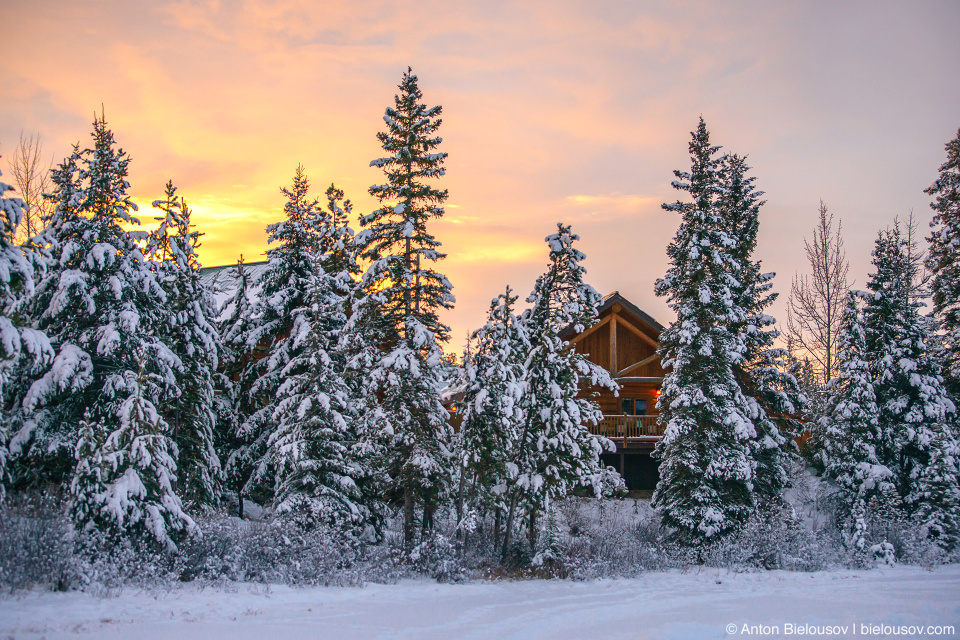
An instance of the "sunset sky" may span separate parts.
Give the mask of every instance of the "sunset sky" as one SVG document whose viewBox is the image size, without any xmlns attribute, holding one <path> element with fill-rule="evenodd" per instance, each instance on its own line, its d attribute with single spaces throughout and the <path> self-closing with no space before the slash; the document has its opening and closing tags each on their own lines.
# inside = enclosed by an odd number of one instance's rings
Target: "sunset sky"
<svg viewBox="0 0 960 640">
<path fill-rule="evenodd" d="M 672 169 L 688 167 L 688 136 L 702 114 L 716 144 L 748 156 L 759 188 L 766 191 L 757 256 L 778 276 L 774 283 L 785 299 L 793 273 L 806 270 L 802 239 L 812 231 L 820 198 L 842 220 L 852 275 L 863 286 L 876 231 L 913 210 L 925 228 L 931 214 L 923 189 L 931 183 L 960 124 L 960 7 L 956 0 L 897 2 L 639 2 L 308 2 L 263 0 L 191 2 L 2 0 L 0 154 L 11 154 L 21 131 L 41 134 L 45 151 L 59 162 L 75 142 L 87 147 L 94 112 L 102 106 L 120 145 L 131 154 L 131 191 L 145 225 L 153 223 L 150 205 L 171 178 L 194 211 L 194 222 L 205 235 L 200 252 L 205 266 L 261 259 L 266 246 L 264 226 L 282 217 L 281 186 L 290 184 L 296 164 L 303 163 L 318 197 L 331 182 L 343 187 L 361 213 L 374 208 L 366 189 L 383 178 L 368 162 L 382 154 L 375 136 L 407 65 L 418 75 L 427 105 L 443 105 L 442 150 L 450 153 L 443 185 L 451 192 L 446 217 L 432 226 L 449 257 L 440 266 L 454 284 L 458 304 L 444 319 L 454 328 L 450 350 L 459 352 L 467 331 L 482 324 L 490 299 L 508 283 L 525 296 L 546 264 L 545 236 L 564 220 L 581 236 L 590 281 L 602 294 L 616 289 L 666 325 L 673 315 L 651 289 L 666 268 L 665 248 L 679 221 L 659 205 L 674 198 Z M 782 300 L 772 312 L 786 321 Z"/>
</svg>

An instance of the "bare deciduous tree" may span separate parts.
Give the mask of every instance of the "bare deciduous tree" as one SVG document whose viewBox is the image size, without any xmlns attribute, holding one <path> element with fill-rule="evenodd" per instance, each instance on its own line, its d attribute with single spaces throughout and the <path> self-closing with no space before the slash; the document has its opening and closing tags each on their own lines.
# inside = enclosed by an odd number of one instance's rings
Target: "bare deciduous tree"
<svg viewBox="0 0 960 640">
<path fill-rule="evenodd" d="M 34 236 L 42 230 L 44 218 L 48 215 L 49 204 L 42 194 L 50 190 L 50 170 L 52 162 L 43 162 L 42 157 L 42 143 L 39 135 L 32 134 L 26 137 L 21 130 L 20 140 L 9 162 L 10 169 L 19 195 L 29 206 L 17 231 L 17 241 L 21 242 Z"/>
<path fill-rule="evenodd" d="M 812 274 L 798 275 L 793 279 L 788 305 L 787 339 L 790 345 L 809 358 L 819 383 L 825 384 L 834 376 L 840 327 L 847 294 L 852 284 L 848 279 L 849 263 L 846 257 L 841 234 L 842 223 L 838 220 L 835 232 L 833 226 L 833 217 L 821 199 L 818 222 L 811 241 L 804 238 L 805 249 Z"/>
</svg>

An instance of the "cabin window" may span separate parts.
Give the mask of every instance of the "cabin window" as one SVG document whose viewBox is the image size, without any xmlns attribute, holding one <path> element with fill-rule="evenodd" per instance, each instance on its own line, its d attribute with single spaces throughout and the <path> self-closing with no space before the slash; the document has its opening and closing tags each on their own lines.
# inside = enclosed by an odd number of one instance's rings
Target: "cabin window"
<svg viewBox="0 0 960 640">
<path fill-rule="evenodd" d="M 647 407 L 647 403 L 646 399 L 640 399 L 624 398 L 621 400 L 622 412 L 623 415 L 646 415 Z"/>
</svg>

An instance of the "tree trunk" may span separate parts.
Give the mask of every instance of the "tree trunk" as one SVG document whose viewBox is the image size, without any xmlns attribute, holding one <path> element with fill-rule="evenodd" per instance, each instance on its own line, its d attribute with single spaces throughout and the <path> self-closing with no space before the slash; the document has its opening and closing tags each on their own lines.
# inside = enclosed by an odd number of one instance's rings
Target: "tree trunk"
<svg viewBox="0 0 960 640">
<path fill-rule="evenodd" d="M 537 517 L 536 510 L 532 506 L 529 512 L 528 535 L 531 551 L 531 556 L 536 555 L 537 532 L 536 525 Z"/>
<path fill-rule="evenodd" d="M 456 506 L 457 522 L 456 537 L 458 540 L 462 538 L 462 533 L 461 526 L 463 522 L 464 510 L 465 477 L 465 468 L 461 467 Z"/>
<path fill-rule="evenodd" d="M 414 500 L 413 489 L 409 479 L 406 479 L 404 486 L 404 503 L 403 507 L 404 517 L 404 550 L 408 552 L 412 549 L 412 545 L 414 537 L 414 528 L 415 524 L 414 519 L 415 514 L 414 509 Z"/>
<path fill-rule="evenodd" d="M 421 526 L 421 540 L 425 540 L 429 531 L 433 529 L 433 515 L 435 511 L 435 507 L 429 504 L 425 503 L 423 507 L 423 516 Z"/>
<path fill-rule="evenodd" d="M 511 500 L 504 531 L 504 540 L 501 555 L 501 563 L 505 560 L 507 555 L 509 546 L 518 498 L 516 483 L 511 487 L 512 493 Z M 519 460 L 524 452 L 531 427 L 531 419 L 528 417 L 526 421 L 524 430 L 514 459 Z M 519 471 L 521 465 L 517 465 Z"/>
<path fill-rule="evenodd" d="M 408 236 L 405 241 L 405 252 L 404 256 L 405 274 L 406 283 L 404 283 L 404 302 L 405 310 L 404 320 L 410 319 L 411 311 L 411 289 L 412 283 L 410 282 L 411 266 L 411 240 Z"/>
<path fill-rule="evenodd" d="M 516 490 L 515 490 L 511 498 L 510 506 L 505 524 L 503 542 L 501 553 L 501 563 L 505 562 L 508 554 L 511 537 L 511 533 L 513 525 L 518 497 Z"/>
</svg>

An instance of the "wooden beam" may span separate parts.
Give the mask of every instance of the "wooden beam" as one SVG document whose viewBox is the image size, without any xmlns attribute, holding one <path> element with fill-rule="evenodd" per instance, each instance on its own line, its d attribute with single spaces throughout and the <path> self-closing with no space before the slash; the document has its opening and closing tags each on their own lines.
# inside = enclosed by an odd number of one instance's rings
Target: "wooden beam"
<svg viewBox="0 0 960 640">
<path fill-rule="evenodd" d="M 616 377 L 620 377 L 624 376 L 630 372 L 643 366 L 657 359 L 659 355 L 655 354 L 643 360 L 630 365 L 616 373 Z"/>
<path fill-rule="evenodd" d="M 620 305 L 614 305 L 615 307 L 613 312 L 611 315 L 609 349 L 609 369 L 612 375 L 618 371 L 617 358 L 617 332 L 618 316 L 616 307 Z"/>
<path fill-rule="evenodd" d="M 659 346 L 658 342 L 641 331 L 628 322 L 620 322 L 624 327 L 636 335 L 649 345 L 655 349 Z"/>
<path fill-rule="evenodd" d="M 611 321 L 612 316 L 608 316 L 607 318 L 596 324 L 591 327 L 573 338 L 570 342 L 571 344 L 575 344 L 593 333 Z"/>
</svg>

